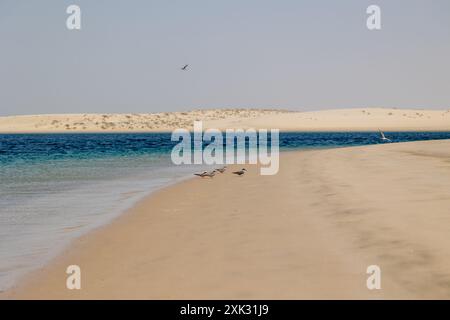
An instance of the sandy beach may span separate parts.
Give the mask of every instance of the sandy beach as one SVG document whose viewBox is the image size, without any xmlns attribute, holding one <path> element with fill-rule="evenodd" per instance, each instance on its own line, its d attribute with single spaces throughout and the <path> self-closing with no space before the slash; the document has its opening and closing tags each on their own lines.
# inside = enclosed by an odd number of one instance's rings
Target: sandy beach
<svg viewBox="0 0 450 320">
<path fill-rule="evenodd" d="M 228 172 L 210 179 L 195 178 L 161 190 L 149 196 L 111 223 L 77 240 L 61 255 L 47 266 L 29 275 L 21 284 L 2 294 L 0 298 L 47 299 L 240 299 L 383 299 L 450 298 L 450 195 L 450 140 L 445 140 L 281 153 L 280 172 L 273 176 L 261 176 L 257 167 L 247 165 L 248 173 L 240 178 Z M 80 265 L 82 272 L 82 290 L 66 290 L 66 267 L 73 264 Z M 366 267 L 377 264 L 382 270 L 381 290 L 368 290 L 366 286 Z"/>
<path fill-rule="evenodd" d="M 203 121 L 205 129 L 211 128 L 223 130 L 228 129 L 246 129 L 250 128 L 259 129 L 275 128 L 286 131 L 376 131 L 380 129 L 387 131 L 450 131 L 450 110 L 431 110 L 384 108 L 355 108 L 353 109 L 339 109 L 303 112 L 282 110 L 245 109 L 227 109 L 197 110 L 182 112 L 172 112 L 141 114 L 70 114 L 32 115 L 0 117 L 0 133 L 45 133 L 66 132 L 70 133 L 81 132 L 169 132 L 175 129 L 184 128 L 192 130 L 194 121 Z"/>
</svg>

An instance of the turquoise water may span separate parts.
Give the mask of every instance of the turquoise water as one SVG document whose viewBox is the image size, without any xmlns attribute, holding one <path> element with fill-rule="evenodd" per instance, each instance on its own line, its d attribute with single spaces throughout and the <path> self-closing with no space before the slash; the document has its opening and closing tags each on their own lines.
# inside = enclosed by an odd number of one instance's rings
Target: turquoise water
<svg viewBox="0 0 450 320">
<path fill-rule="evenodd" d="M 13 284 L 21 275 L 45 263 L 73 239 L 109 221 L 148 193 L 159 188 L 184 179 L 201 168 L 182 167 L 171 165 L 169 155 L 172 144 L 166 147 L 166 135 L 162 138 L 157 135 L 142 137 L 106 135 L 0 135 L 0 290 L 4 290 Z"/>
<path fill-rule="evenodd" d="M 197 166 L 174 166 L 170 159 L 170 153 L 176 142 L 170 141 L 170 134 L 42 134 L 0 135 L 0 290 L 4 290 L 13 284 L 24 273 L 45 263 L 73 239 L 109 221 L 144 196 L 157 189 L 185 178 L 205 168 Z M 339 147 L 381 143 L 378 133 L 280 133 L 280 150 Z M 409 132 L 405 133 L 385 133 L 389 138 L 396 142 L 436 139 L 450 139 L 450 133 L 420 133 Z"/>
</svg>

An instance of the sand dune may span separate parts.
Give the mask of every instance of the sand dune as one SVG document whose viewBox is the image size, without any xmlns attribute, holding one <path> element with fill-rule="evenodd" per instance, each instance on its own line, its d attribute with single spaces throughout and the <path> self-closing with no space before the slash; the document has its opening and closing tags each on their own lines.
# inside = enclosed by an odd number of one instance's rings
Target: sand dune
<svg viewBox="0 0 450 320">
<path fill-rule="evenodd" d="M 43 115 L 30 115 L 20 116 L 0 117 L 0 132 L 159 132 L 171 131 L 177 128 L 191 128 L 194 121 L 198 120 L 207 121 L 221 121 L 225 119 L 230 119 L 234 121 L 238 121 L 243 119 L 247 120 L 264 115 L 277 115 L 285 111 L 266 110 L 224 109 L 221 110 L 198 110 L 186 112 L 175 112 L 140 114 L 65 114 Z"/>
<path fill-rule="evenodd" d="M 450 140 L 391 144 L 324 150 L 282 153 L 280 172 L 274 176 L 261 176 L 256 166 L 246 166 L 250 171 L 243 177 L 236 177 L 228 172 L 211 179 L 192 179 L 160 191 L 144 200 L 110 225 L 82 238 L 68 251 L 49 266 L 33 274 L 20 286 L 4 294 L 8 298 L 56 298 L 71 299 L 126 298 L 181 299 L 307 299 L 450 298 L 450 150 Z M 76 264 L 82 268 L 82 290 L 66 290 L 66 266 Z M 379 265 L 382 271 L 381 290 L 368 290 L 366 286 L 368 265 Z"/>
<path fill-rule="evenodd" d="M 174 112 L 147 114 L 67 114 L 18 116 L 0 117 L 0 132 L 5 133 L 34 132 L 144 132 L 171 131 L 177 128 L 183 128 L 192 129 L 193 121 L 198 120 L 204 121 L 204 128 L 215 128 L 219 129 L 234 128 L 277 128 L 284 131 L 371 131 L 380 129 L 388 131 L 445 131 L 450 130 L 450 110 L 426 110 L 374 108 L 363 108 L 359 109 L 346 109 L 304 112 L 293 112 L 281 110 L 233 109 L 199 110 L 184 112 Z"/>
</svg>

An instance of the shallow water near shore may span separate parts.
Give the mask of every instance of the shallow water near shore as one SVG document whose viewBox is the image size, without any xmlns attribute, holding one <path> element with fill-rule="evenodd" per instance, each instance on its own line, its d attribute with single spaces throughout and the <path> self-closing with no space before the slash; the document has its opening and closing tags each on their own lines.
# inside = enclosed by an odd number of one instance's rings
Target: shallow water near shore
<svg viewBox="0 0 450 320">
<path fill-rule="evenodd" d="M 133 134 L 32 134 L 0 135 L 0 290 L 4 290 L 13 284 L 22 274 L 45 263 L 73 239 L 109 221 L 144 196 L 157 189 L 185 178 L 202 169 L 198 166 L 176 166 L 171 163 L 170 153 L 176 142 L 171 142 L 169 133 Z M 382 143 L 378 133 L 357 132 L 347 133 L 290 133 L 280 133 L 280 150 L 291 150 L 365 145 Z M 400 142 L 439 139 L 450 139 L 450 132 L 385 132 L 386 136 L 396 142 Z"/>
</svg>

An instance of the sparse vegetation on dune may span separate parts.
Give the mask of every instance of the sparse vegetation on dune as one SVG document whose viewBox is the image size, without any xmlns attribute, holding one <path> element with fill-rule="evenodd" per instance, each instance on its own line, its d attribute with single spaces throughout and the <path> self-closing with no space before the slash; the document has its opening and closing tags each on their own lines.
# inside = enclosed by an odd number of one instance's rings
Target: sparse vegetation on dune
<svg viewBox="0 0 450 320">
<path fill-rule="evenodd" d="M 50 115 L 33 126 L 36 128 L 45 128 L 49 130 L 56 130 L 61 126 L 66 130 L 101 131 L 127 131 L 131 130 L 144 131 L 152 131 L 173 129 L 176 128 L 191 128 L 193 120 L 200 121 L 216 120 L 230 118 L 250 118 L 262 115 L 283 113 L 288 111 L 272 110 L 244 109 L 216 109 L 210 110 L 198 109 L 191 111 L 175 112 L 171 113 L 167 112 L 142 114 L 93 114 L 71 115 L 70 117 L 57 115 Z"/>
<path fill-rule="evenodd" d="M 446 129 L 450 131 L 450 110 L 422 110 L 386 108 L 368 108 L 313 111 L 305 112 L 274 109 L 237 109 L 227 108 L 225 109 L 196 109 L 189 111 L 151 113 L 103 114 L 65 114 L 0 117 L 0 132 L 63 132 L 68 131 L 86 132 L 171 131 L 177 128 L 192 129 L 193 121 L 203 121 L 209 128 L 278 128 L 282 130 L 324 130 L 337 129 L 348 130 L 375 129 L 380 127 L 391 128 L 396 127 L 408 129 L 425 128 L 440 130 Z"/>
</svg>

